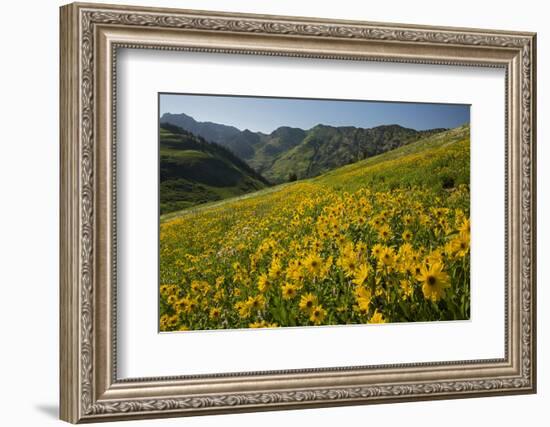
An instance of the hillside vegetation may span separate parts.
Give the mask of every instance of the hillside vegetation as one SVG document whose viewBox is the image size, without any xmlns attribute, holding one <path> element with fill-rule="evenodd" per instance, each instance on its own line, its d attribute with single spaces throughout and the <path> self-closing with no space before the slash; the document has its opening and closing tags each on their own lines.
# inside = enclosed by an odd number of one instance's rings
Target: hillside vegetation
<svg viewBox="0 0 550 427">
<path fill-rule="evenodd" d="M 264 190 L 239 198 L 202 206 L 163 218 L 160 231 L 160 326 L 163 331 L 195 329 L 266 327 L 469 319 L 470 314 L 469 259 L 469 223 L 470 207 L 469 176 L 470 146 L 468 125 L 445 132 L 438 133 L 380 155 L 334 170 L 314 178 Z"/>
<path fill-rule="evenodd" d="M 162 214 L 186 208 L 211 201 L 220 200 L 261 189 L 270 184 L 266 180 L 230 151 L 216 144 L 210 143 L 182 129 L 170 124 L 162 124 L 160 131 L 160 210 Z"/>
</svg>

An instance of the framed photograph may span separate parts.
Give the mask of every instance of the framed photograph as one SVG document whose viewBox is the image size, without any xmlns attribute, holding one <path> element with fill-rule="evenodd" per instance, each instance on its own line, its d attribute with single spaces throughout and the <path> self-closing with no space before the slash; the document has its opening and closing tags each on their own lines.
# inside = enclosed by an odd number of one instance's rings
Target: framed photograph
<svg viewBox="0 0 550 427">
<path fill-rule="evenodd" d="M 61 418 L 72 423 L 160 417 L 530 393 L 536 392 L 536 225 L 535 138 L 536 38 L 534 33 L 435 27 L 76 3 L 61 7 L 61 275 L 60 352 Z"/>
</svg>

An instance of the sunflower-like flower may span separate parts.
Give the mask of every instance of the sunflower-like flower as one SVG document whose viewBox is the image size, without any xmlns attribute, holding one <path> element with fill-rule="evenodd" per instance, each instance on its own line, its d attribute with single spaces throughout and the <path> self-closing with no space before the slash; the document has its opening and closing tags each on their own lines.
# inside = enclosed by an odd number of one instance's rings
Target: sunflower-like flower
<svg viewBox="0 0 550 427">
<path fill-rule="evenodd" d="M 249 317 L 250 317 L 251 312 L 250 308 L 246 303 L 245 301 L 239 301 L 235 303 L 234 307 L 237 311 L 239 315 L 240 318 L 245 319 Z"/>
<path fill-rule="evenodd" d="M 214 307 L 210 309 L 209 318 L 212 320 L 217 320 L 220 318 L 221 314 L 221 310 L 217 307 Z"/>
<path fill-rule="evenodd" d="M 161 331 L 165 331 L 168 330 L 168 322 L 169 316 L 168 314 L 164 314 L 160 316 L 160 329 Z"/>
<path fill-rule="evenodd" d="M 372 292 L 369 289 L 362 286 L 359 286 L 355 288 L 354 292 L 356 300 L 356 306 L 353 307 L 362 315 L 366 315 L 368 313 L 370 304 L 372 300 L 373 296 Z"/>
<path fill-rule="evenodd" d="M 379 266 L 384 267 L 390 268 L 394 266 L 396 261 L 396 255 L 394 249 L 389 247 L 383 247 L 381 251 L 378 259 L 379 261 Z"/>
<path fill-rule="evenodd" d="M 264 296 L 260 294 L 255 296 L 251 296 L 247 299 L 246 304 L 250 309 L 251 312 L 253 312 L 261 310 L 264 308 L 266 301 Z"/>
<path fill-rule="evenodd" d="M 299 308 L 303 311 L 309 314 L 310 314 L 312 310 L 317 304 L 317 297 L 311 293 L 306 293 L 308 294 L 302 295 L 302 296 L 299 303 Z"/>
<path fill-rule="evenodd" d="M 380 227 L 379 227 L 378 231 L 380 239 L 384 241 L 388 240 L 391 236 L 391 229 L 389 225 L 387 224 L 385 224 Z"/>
<path fill-rule="evenodd" d="M 268 275 L 264 273 L 258 277 L 258 282 L 257 286 L 259 291 L 263 293 L 267 292 L 269 289 L 271 284 Z"/>
<path fill-rule="evenodd" d="M 360 256 L 366 256 L 368 255 L 367 244 L 363 241 L 358 241 L 355 246 L 357 254 Z"/>
<path fill-rule="evenodd" d="M 407 229 L 402 234 L 402 236 L 403 240 L 407 242 L 411 240 L 413 236 L 413 235 L 411 231 Z"/>
<path fill-rule="evenodd" d="M 290 283 L 286 283 L 281 287 L 281 291 L 283 299 L 285 300 L 289 300 L 294 298 L 297 296 L 298 286 L 295 285 Z"/>
<path fill-rule="evenodd" d="M 372 316 L 371 317 L 368 321 L 368 323 L 375 324 L 387 323 L 386 322 L 386 320 L 380 312 L 376 309 Z"/>
<path fill-rule="evenodd" d="M 312 274 L 316 276 L 322 271 L 322 262 L 323 262 L 321 258 L 318 254 L 314 253 L 308 255 L 304 261 L 304 265 L 307 270 Z"/>
<path fill-rule="evenodd" d="M 470 219 L 468 218 L 469 219 L 465 219 L 459 228 L 460 233 L 462 234 L 466 234 L 468 237 L 470 234 Z"/>
<path fill-rule="evenodd" d="M 443 264 L 436 262 L 428 267 L 423 265 L 417 280 L 422 283 L 422 291 L 426 299 L 436 302 L 445 297 L 446 293 L 446 289 L 450 287 L 450 279 L 448 274 L 443 271 Z"/>
<path fill-rule="evenodd" d="M 357 272 L 359 268 L 360 264 L 357 256 L 353 252 L 352 254 L 341 256 L 338 262 L 343 269 L 346 276 L 349 277 L 354 276 Z"/>
<path fill-rule="evenodd" d="M 311 309 L 310 316 L 309 320 L 315 324 L 317 325 L 321 324 L 325 317 L 327 313 L 325 309 L 320 305 L 316 305 L 318 306 L 315 306 Z"/>
<path fill-rule="evenodd" d="M 353 278 L 352 282 L 357 285 L 360 286 L 365 282 L 372 271 L 372 267 L 368 264 L 366 263 L 362 263 L 357 270 L 354 275 L 354 280 Z"/>
<path fill-rule="evenodd" d="M 174 305 L 178 300 L 178 299 L 177 295 L 173 294 L 170 295 L 166 298 L 168 304 L 174 306 Z"/>
<path fill-rule="evenodd" d="M 468 252 L 470 248 L 469 234 L 464 233 L 460 233 L 459 236 L 451 241 L 451 247 L 453 252 L 459 257 L 464 257 Z"/>
<path fill-rule="evenodd" d="M 301 261 L 297 260 L 291 260 L 288 264 L 288 266 L 286 272 L 286 276 L 287 280 L 291 280 L 296 282 L 300 282 L 303 278 L 304 277 L 302 265 Z"/>
<path fill-rule="evenodd" d="M 268 273 L 269 278 L 272 279 L 278 279 L 282 274 L 282 269 L 281 262 L 278 258 L 274 258 L 270 266 Z"/>
<path fill-rule="evenodd" d="M 372 255 L 376 258 L 379 258 L 383 248 L 383 245 L 379 244 L 375 244 L 372 248 L 371 251 Z"/>
<path fill-rule="evenodd" d="M 174 310 L 178 313 L 181 313 L 186 311 L 186 304 L 187 302 L 185 298 L 181 298 L 177 300 L 173 305 Z"/>
<path fill-rule="evenodd" d="M 362 315 L 367 315 L 369 308 L 371 300 L 363 298 L 360 298 L 356 300 L 357 304 L 357 305 L 353 307 Z"/>
</svg>

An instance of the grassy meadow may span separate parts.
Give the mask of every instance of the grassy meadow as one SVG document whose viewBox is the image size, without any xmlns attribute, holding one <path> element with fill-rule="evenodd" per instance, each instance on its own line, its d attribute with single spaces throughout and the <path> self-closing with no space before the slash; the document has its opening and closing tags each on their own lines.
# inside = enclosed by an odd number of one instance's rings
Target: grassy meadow
<svg viewBox="0 0 550 427">
<path fill-rule="evenodd" d="M 167 331 L 430 321 L 469 319 L 470 313 L 470 164 L 469 126 L 464 126 L 427 137 L 377 156 L 335 169 L 317 177 L 271 187 L 242 196 L 204 204 L 162 216 L 160 230 L 160 331 Z"/>
</svg>

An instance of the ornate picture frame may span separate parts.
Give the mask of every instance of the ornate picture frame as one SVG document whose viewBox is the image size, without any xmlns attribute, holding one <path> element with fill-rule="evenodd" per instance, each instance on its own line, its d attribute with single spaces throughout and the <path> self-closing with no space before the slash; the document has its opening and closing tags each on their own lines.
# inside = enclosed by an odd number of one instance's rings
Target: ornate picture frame
<svg viewBox="0 0 550 427">
<path fill-rule="evenodd" d="M 532 33 L 361 22 L 76 3 L 61 7 L 60 122 L 61 147 L 60 292 L 60 418 L 71 423 L 299 408 L 530 393 L 536 392 L 536 115 L 536 35 Z M 505 226 L 505 358 L 498 359 L 332 368 L 177 377 L 117 379 L 116 290 L 117 243 L 116 226 L 116 64 L 118 48 L 165 50 L 424 64 L 460 65 L 504 68 L 506 75 L 505 101 L 506 105 Z"/>
</svg>

